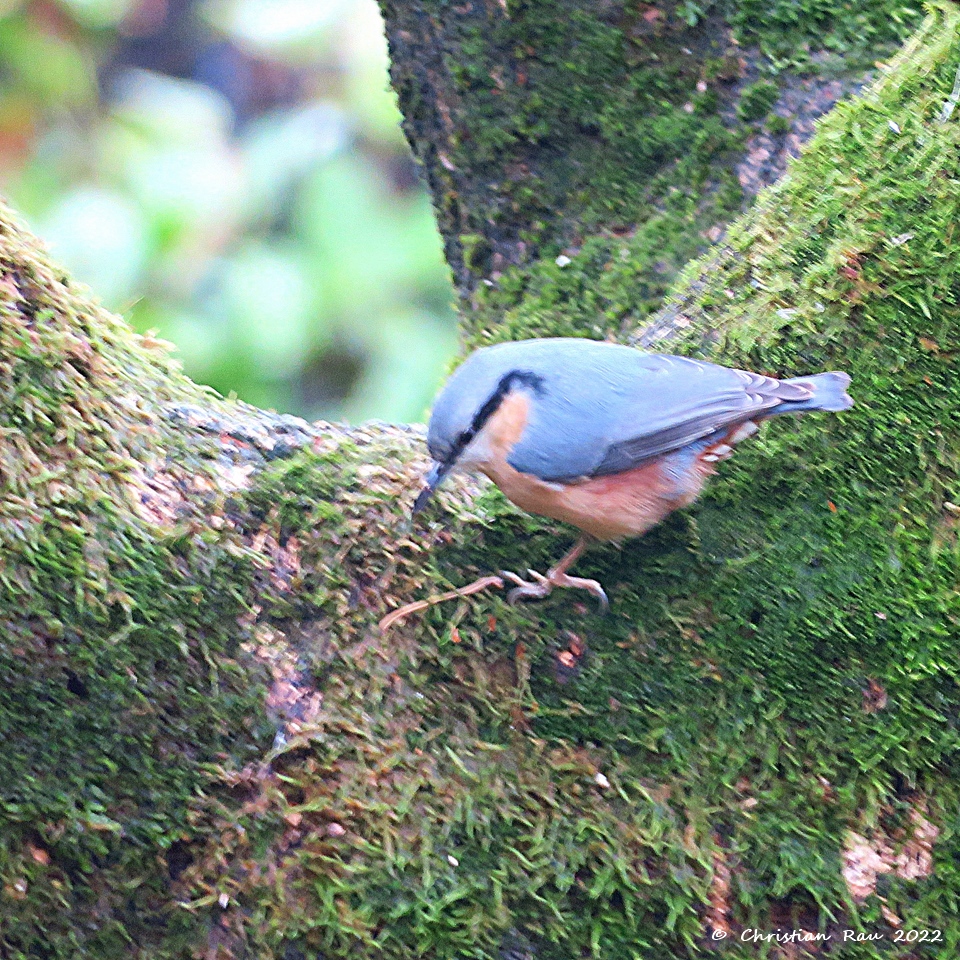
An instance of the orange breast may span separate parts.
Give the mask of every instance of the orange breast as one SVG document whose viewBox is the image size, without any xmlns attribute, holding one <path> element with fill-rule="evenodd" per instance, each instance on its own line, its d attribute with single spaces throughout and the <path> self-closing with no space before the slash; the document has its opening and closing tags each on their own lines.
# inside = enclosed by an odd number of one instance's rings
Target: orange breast
<svg viewBox="0 0 960 960">
<path fill-rule="evenodd" d="M 599 539 L 606 540 L 640 535 L 656 525 L 674 510 L 693 501 L 700 491 L 706 473 L 698 470 L 680 492 L 675 482 L 667 480 L 659 461 L 619 474 L 568 484 L 551 484 L 515 470 L 505 462 L 484 467 L 484 472 L 494 481 L 511 501 L 526 511 L 567 522 Z"/>
<path fill-rule="evenodd" d="M 699 494 L 707 477 L 715 471 L 712 463 L 695 457 L 684 471 L 670 470 L 662 459 L 622 473 L 565 484 L 546 482 L 532 475 L 517 471 L 507 461 L 508 453 L 522 433 L 527 419 L 529 399 L 518 393 L 509 395 L 484 430 L 488 442 L 483 457 L 477 465 L 503 492 L 514 503 L 525 511 L 566 522 L 603 541 L 640 535 L 653 527 L 675 510 L 693 502 Z"/>
</svg>

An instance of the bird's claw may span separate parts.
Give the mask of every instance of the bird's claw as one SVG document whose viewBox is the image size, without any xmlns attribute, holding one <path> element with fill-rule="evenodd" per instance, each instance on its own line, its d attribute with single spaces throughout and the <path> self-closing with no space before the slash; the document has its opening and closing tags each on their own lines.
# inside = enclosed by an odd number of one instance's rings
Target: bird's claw
<svg viewBox="0 0 960 960">
<path fill-rule="evenodd" d="M 506 600 L 511 606 L 515 606 L 521 601 L 543 599 L 548 595 L 548 592 L 542 592 L 537 585 L 531 584 L 527 586 L 518 586 L 508 592 Z"/>
<path fill-rule="evenodd" d="M 535 582 L 528 581 L 511 571 L 501 571 L 500 576 L 516 585 L 507 595 L 507 601 L 510 605 L 514 605 L 519 601 L 525 599 L 543 599 L 552 591 L 552 585 L 547 577 L 532 570 L 527 570 L 528 574 L 532 577 Z"/>
<path fill-rule="evenodd" d="M 551 593 L 554 587 L 574 588 L 585 589 L 599 600 L 600 613 L 605 613 L 609 608 L 609 602 L 606 594 L 598 581 L 576 577 L 571 577 L 564 573 L 557 573 L 551 570 L 546 576 L 533 570 L 527 570 L 532 580 L 525 580 L 512 571 L 500 571 L 500 576 L 514 584 L 514 589 L 510 590 L 506 597 L 508 604 L 515 605 L 518 601 L 543 599 Z"/>
<path fill-rule="evenodd" d="M 598 599 L 599 603 L 599 613 L 606 614 L 609 610 L 609 600 L 604 590 L 597 581 L 587 581 L 580 585 Z"/>
</svg>

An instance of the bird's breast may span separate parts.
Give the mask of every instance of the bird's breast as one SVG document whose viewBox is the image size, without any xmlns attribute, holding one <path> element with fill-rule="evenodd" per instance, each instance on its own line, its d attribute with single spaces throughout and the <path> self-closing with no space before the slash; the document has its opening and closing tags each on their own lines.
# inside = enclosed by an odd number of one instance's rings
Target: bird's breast
<svg viewBox="0 0 960 960">
<path fill-rule="evenodd" d="M 512 502 L 525 511 L 567 522 L 602 541 L 641 535 L 660 522 L 673 511 L 691 504 L 698 496 L 707 477 L 715 472 L 715 463 L 729 455 L 734 443 L 754 430 L 754 424 L 741 425 L 722 437 L 710 437 L 630 470 L 566 483 L 550 482 L 515 469 L 508 461 L 509 453 L 522 434 L 528 418 L 530 399 L 522 393 L 513 393 L 506 398 L 483 432 L 482 442 L 473 450 L 472 465 L 488 476 Z"/>
<path fill-rule="evenodd" d="M 526 511 L 566 522 L 603 541 L 640 535 L 656 525 L 674 510 L 693 501 L 699 492 L 703 481 L 699 471 L 680 484 L 664 468 L 661 460 L 622 473 L 563 484 L 546 482 L 534 476 L 517 471 L 505 461 L 486 465 L 483 470 L 513 503 Z"/>
</svg>

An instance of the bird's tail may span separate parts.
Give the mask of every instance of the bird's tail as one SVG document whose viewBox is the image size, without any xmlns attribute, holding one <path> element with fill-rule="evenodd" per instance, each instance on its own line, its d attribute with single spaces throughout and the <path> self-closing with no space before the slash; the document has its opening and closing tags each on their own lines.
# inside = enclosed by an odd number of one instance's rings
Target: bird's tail
<svg viewBox="0 0 960 960">
<path fill-rule="evenodd" d="M 806 377 L 800 377 L 782 381 L 781 386 L 798 387 L 808 393 L 812 391 L 812 396 L 795 400 L 785 395 L 784 401 L 771 412 L 778 414 L 818 410 L 835 412 L 847 410 L 853 406 L 853 399 L 845 392 L 851 381 L 850 376 L 844 372 L 832 371 Z"/>
</svg>

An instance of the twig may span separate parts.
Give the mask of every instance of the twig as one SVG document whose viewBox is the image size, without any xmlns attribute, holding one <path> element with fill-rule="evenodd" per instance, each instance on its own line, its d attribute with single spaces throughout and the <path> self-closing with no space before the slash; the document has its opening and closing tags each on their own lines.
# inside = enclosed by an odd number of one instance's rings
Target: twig
<svg viewBox="0 0 960 960">
<path fill-rule="evenodd" d="M 425 600 L 410 603 L 392 612 L 383 618 L 378 625 L 381 632 L 386 632 L 394 624 L 410 614 L 427 609 L 431 606 L 456 598 L 468 596 L 490 587 L 503 588 L 503 580 L 497 576 L 486 576 L 464 587 L 433 596 Z"/>
</svg>

